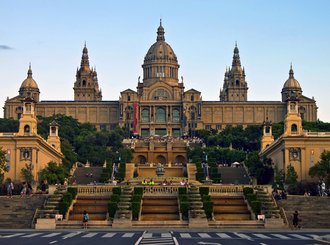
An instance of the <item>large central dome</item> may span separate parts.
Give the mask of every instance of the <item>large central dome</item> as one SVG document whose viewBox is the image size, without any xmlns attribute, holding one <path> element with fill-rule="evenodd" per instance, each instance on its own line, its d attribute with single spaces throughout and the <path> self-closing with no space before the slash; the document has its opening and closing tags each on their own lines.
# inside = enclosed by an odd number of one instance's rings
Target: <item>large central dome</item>
<svg viewBox="0 0 330 245">
<path fill-rule="evenodd" d="M 144 63 L 154 62 L 161 61 L 159 62 L 173 61 L 177 63 L 177 58 L 173 50 L 170 45 L 166 42 L 165 41 L 165 35 L 164 37 L 165 32 L 161 22 L 159 28 L 158 26 L 157 35 L 157 40 L 149 49 L 144 59 Z"/>
<path fill-rule="evenodd" d="M 165 40 L 165 35 L 164 37 L 165 32 L 161 21 L 160 25 L 157 30 L 157 37 L 156 41 L 149 49 L 144 59 L 144 64 L 142 65 L 143 69 L 143 81 L 145 85 L 149 85 L 159 80 L 165 81 L 171 83 L 178 83 L 178 69 L 179 67 L 177 58 L 173 50 L 169 44 Z"/>
</svg>

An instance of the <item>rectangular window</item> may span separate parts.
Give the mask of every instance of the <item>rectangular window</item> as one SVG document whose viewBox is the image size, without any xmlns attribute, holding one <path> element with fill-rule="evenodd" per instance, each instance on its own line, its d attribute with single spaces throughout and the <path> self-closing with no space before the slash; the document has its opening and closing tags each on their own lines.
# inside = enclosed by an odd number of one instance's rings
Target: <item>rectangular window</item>
<svg viewBox="0 0 330 245">
<path fill-rule="evenodd" d="M 207 130 L 211 130 L 211 125 L 205 125 L 205 129 Z"/>
</svg>

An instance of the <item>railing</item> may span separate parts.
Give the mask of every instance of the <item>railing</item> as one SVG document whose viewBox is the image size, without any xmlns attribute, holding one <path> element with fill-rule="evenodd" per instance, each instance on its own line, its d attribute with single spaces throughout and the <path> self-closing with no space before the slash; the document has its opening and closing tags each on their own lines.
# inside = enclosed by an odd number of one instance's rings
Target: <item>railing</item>
<svg viewBox="0 0 330 245">
<path fill-rule="evenodd" d="M 177 194 L 179 186 L 144 186 L 144 194 L 150 194 L 148 193 L 159 194 Z"/>
<path fill-rule="evenodd" d="M 280 211 L 281 217 L 283 218 L 288 228 L 289 227 L 291 226 L 289 222 L 285 212 L 283 208 L 281 206 Z"/>
<path fill-rule="evenodd" d="M 99 186 L 95 185 L 93 186 L 72 186 L 77 188 L 77 194 L 108 194 L 112 193 L 112 190 L 114 186 L 106 185 Z"/>
<path fill-rule="evenodd" d="M 321 137 L 319 136 L 323 137 L 321 136 L 325 137 L 329 137 L 330 136 L 330 132 L 304 132 L 304 135 L 307 136 L 316 136 Z"/>
<path fill-rule="evenodd" d="M 243 193 L 243 186 L 230 185 L 212 186 L 212 185 L 207 187 L 209 187 L 209 193 L 212 194 L 217 194 L 234 193 Z"/>
</svg>

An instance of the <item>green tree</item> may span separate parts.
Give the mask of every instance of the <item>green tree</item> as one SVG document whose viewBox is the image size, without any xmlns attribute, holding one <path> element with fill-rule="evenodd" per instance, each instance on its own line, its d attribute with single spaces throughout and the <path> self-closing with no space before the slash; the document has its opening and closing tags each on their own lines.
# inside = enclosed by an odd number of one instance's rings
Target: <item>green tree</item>
<svg viewBox="0 0 330 245">
<path fill-rule="evenodd" d="M 292 185 L 297 183 L 298 176 L 297 173 L 292 165 L 291 164 L 287 166 L 287 171 L 285 181 L 286 184 Z"/>
<path fill-rule="evenodd" d="M 6 119 L 0 118 L 0 132 L 18 132 L 19 123 L 18 120 L 10 119 Z"/>
<path fill-rule="evenodd" d="M 4 178 L 4 173 L 7 172 L 8 172 L 8 168 L 6 158 L 6 151 L 2 150 L 2 147 L 0 147 L 0 183 L 2 183 Z"/>
<path fill-rule="evenodd" d="M 320 180 L 324 180 L 329 187 L 330 183 L 330 151 L 323 151 L 321 155 L 320 161 L 310 168 L 309 173 L 310 176 L 315 177 L 315 176 L 319 178 Z"/>
<path fill-rule="evenodd" d="M 58 164 L 54 162 L 49 162 L 47 167 L 40 171 L 40 179 L 43 180 L 47 180 L 48 184 L 64 183 L 65 178 L 69 177 L 68 176 L 68 174 L 63 166 Z"/>
<path fill-rule="evenodd" d="M 34 181 L 33 170 L 33 165 L 31 161 L 30 163 L 26 163 L 25 168 L 22 168 L 21 171 L 21 175 L 25 182 L 26 181 L 28 183 L 32 183 Z"/>
</svg>

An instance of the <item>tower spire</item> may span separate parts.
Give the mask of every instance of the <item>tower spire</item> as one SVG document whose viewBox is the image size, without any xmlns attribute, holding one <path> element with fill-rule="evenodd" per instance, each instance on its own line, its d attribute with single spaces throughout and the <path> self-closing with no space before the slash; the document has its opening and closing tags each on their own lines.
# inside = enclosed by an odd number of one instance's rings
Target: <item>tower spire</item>
<svg viewBox="0 0 330 245">
<path fill-rule="evenodd" d="M 233 67 L 236 66 L 241 66 L 240 58 L 239 54 L 239 50 L 237 46 L 237 41 L 235 41 L 235 46 L 234 50 L 233 59 L 232 65 Z"/>
<path fill-rule="evenodd" d="M 28 75 L 28 78 L 32 78 L 32 71 L 31 66 L 31 62 L 29 62 L 29 67 L 27 75 Z"/>
<path fill-rule="evenodd" d="M 89 64 L 88 50 L 86 46 L 86 41 L 85 41 L 83 50 L 82 55 L 81 65 L 81 69 L 85 69 L 88 70 L 90 69 Z"/>
<path fill-rule="evenodd" d="M 289 77 L 290 78 L 294 78 L 294 72 L 292 66 L 292 61 L 290 64 Z"/>
<path fill-rule="evenodd" d="M 163 27 L 162 24 L 162 19 L 160 19 L 160 25 L 157 30 L 157 41 L 165 41 L 165 35 L 164 37 L 165 32 Z"/>
</svg>

